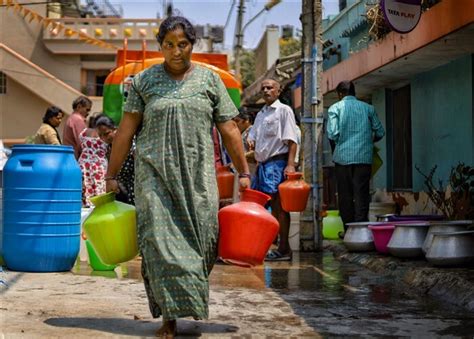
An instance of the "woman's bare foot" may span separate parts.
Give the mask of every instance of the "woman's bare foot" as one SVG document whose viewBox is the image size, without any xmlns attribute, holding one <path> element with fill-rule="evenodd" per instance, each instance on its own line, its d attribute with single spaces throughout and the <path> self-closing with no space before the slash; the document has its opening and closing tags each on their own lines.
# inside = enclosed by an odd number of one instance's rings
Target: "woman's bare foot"
<svg viewBox="0 0 474 339">
<path fill-rule="evenodd" d="M 174 338 L 176 334 L 177 330 L 177 324 L 176 320 L 164 320 L 162 326 L 158 329 L 156 333 L 156 337 L 170 339 Z"/>
</svg>

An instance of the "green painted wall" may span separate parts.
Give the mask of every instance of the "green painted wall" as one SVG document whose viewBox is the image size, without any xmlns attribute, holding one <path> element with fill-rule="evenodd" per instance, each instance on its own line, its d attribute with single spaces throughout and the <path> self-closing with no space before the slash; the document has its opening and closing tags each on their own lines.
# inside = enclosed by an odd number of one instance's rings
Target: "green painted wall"
<svg viewBox="0 0 474 339">
<path fill-rule="evenodd" d="M 434 165 L 438 165 L 437 174 L 438 178 L 443 179 L 445 185 L 451 168 L 460 161 L 470 165 L 474 164 L 474 142 L 473 81 L 473 55 L 468 55 L 428 72 L 417 75 L 411 82 L 412 122 L 413 176 L 413 191 L 421 191 L 423 187 L 423 179 L 415 168 L 416 164 L 426 174 Z"/>
<path fill-rule="evenodd" d="M 380 150 L 379 153 L 383 161 L 383 165 L 377 172 L 373 178 L 372 184 L 373 188 L 387 188 L 387 137 L 385 136 L 384 138 L 375 144 Z M 372 94 L 372 104 L 375 108 L 375 110 L 386 132 L 387 131 L 386 122 L 386 112 L 385 89 L 381 88 L 376 90 Z"/>
</svg>

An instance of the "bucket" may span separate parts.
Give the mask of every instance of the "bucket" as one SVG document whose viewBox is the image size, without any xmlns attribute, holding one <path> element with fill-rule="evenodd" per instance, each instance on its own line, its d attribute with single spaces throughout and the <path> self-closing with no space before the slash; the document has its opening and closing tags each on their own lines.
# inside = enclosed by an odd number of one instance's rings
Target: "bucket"
<svg viewBox="0 0 474 339">
<path fill-rule="evenodd" d="M 80 235 L 82 181 L 81 171 L 76 160 L 71 146 L 35 145 L 15 145 L 12 149 L 12 153 L 3 170 L 3 253 L 6 264 L 9 270 L 35 272 L 46 272 L 69 271 L 73 266 L 79 252 Z"/>
<path fill-rule="evenodd" d="M 395 203 L 387 202 L 371 202 L 369 206 L 369 221 L 377 221 L 377 216 L 380 215 L 390 214 L 394 214 L 396 210 L 396 205 Z"/>
<path fill-rule="evenodd" d="M 369 225 L 368 227 L 372 232 L 374 240 L 374 244 L 377 252 L 385 254 L 390 253 L 387 246 L 391 238 L 395 228 L 395 225 L 386 223 L 386 225 Z"/>
</svg>

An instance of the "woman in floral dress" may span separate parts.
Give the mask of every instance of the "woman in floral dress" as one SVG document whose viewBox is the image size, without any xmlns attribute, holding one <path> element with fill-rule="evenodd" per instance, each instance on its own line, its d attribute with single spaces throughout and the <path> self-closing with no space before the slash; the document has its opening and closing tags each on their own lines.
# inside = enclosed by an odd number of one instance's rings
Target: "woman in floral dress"
<svg viewBox="0 0 474 339">
<path fill-rule="evenodd" d="M 117 176 L 117 180 L 120 192 L 116 193 L 115 199 L 118 201 L 133 205 L 135 204 L 134 187 L 134 183 L 135 173 L 134 169 L 135 149 L 135 143 L 134 141 L 126 159 L 122 165 L 121 169 Z M 110 117 L 104 115 L 96 119 L 95 127 L 100 138 L 108 144 L 107 155 L 107 159 L 110 158 L 112 143 L 116 133 L 117 127 Z"/>
<path fill-rule="evenodd" d="M 107 150 L 107 143 L 100 139 L 94 127 L 93 129 L 94 123 L 92 122 L 89 128 L 84 129 L 80 134 L 79 137 L 81 143 L 82 151 L 78 161 L 83 175 L 82 196 L 82 201 L 83 207 L 88 207 L 92 206 L 90 198 L 97 195 L 105 193 L 105 180 L 104 180 L 107 169 L 107 160 L 106 156 Z"/>
</svg>

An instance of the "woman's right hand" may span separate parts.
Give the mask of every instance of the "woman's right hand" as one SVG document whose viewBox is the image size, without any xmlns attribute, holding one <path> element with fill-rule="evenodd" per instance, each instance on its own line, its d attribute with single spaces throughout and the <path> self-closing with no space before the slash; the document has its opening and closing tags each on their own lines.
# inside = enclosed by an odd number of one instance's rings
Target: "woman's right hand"
<svg viewBox="0 0 474 339">
<path fill-rule="evenodd" d="M 119 186 L 117 180 L 113 179 L 111 180 L 106 180 L 106 192 L 112 192 L 119 193 L 120 191 Z"/>
</svg>

